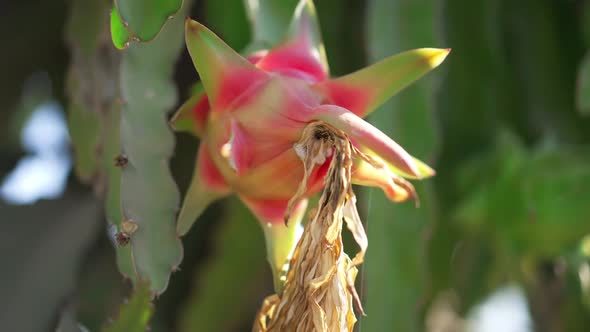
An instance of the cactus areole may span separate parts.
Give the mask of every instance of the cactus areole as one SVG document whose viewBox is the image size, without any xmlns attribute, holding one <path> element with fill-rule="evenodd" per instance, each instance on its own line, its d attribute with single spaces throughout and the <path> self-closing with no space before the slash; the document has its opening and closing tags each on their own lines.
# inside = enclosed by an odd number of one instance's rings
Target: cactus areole
<svg viewBox="0 0 590 332">
<path fill-rule="evenodd" d="M 190 131 L 201 139 L 193 178 L 178 218 L 178 234 L 184 235 L 208 204 L 231 193 L 236 193 L 262 224 L 267 242 L 268 259 L 272 266 L 276 283 L 298 240 L 298 228 L 307 204 L 307 198 L 322 189 L 332 156 L 329 149 L 315 161 L 316 166 L 307 179 L 307 190 L 294 205 L 287 224 L 284 219 L 289 201 L 296 193 L 304 175 L 303 160 L 306 152 L 297 146 L 305 127 L 319 120 L 344 132 L 356 148 L 371 158 L 373 163 L 359 157 L 352 163 L 352 183 L 381 188 L 389 199 L 395 202 L 403 201 L 414 195 L 413 186 L 403 178 L 420 179 L 432 176 L 435 172 L 424 163 L 414 158 L 393 140 L 363 119 L 394 94 L 441 63 L 449 53 L 448 49 L 416 49 L 387 58 L 371 66 L 340 78 L 330 78 L 324 50 L 311 1 L 302 0 L 296 8 L 288 33 L 283 41 L 273 49 L 259 51 L 245 58 L 225 44 L 220 38 L 200 23 L 186 19 L 186 44 L 203 86 L 184 104 L 172 120 L 173 127 Z"/>
</svg>

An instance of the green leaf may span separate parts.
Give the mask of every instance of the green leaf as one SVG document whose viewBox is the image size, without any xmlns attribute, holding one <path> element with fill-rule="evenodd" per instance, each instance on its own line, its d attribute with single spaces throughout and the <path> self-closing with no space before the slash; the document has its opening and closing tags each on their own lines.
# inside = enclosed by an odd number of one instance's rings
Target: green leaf
<svg viewBox="0 0 590 332">
<path fill-rule="evenodd" d="M 132 35 L 124 24 L 116 7 L 117 6 L 113 6 L 110 17 L 110 21 L 111 37 L 114 45 L 119 49 L 123 49 L 127 48 L 131 40 Z"/>
<path fill-rule="evenodd" d="M 529 120 L 520 110 L 521 90 L 514 88 L 516 81 L 514 74 L 517 70 L 506 65 L 506 54 L 510 53 L 505 44 L 505 30 L 496 22 L 503 22 L 504 18 L 499 14 L 506 3 L 493 0 L 487 0 L 475 2 L 467 0 L 445 0 L 439 6 L 441 41 L 454 50 L 444 64 L 445 71 L 434 102 L 435 108 L 438 147 L 436 168 L 437 174 L 434 178 L 436 192 L 438 217 L 433 227 L 432 237 L 429 242 L 428 258 L 430 294 L 434 295 L 453 288 L 461 299 L 459 311 L 465 311 L 479 299 L 482 280 L 487 280 L 483 275 L 489 260 L 479 259 L 479 255 L 489 255 L 491 245 L 486 241 L 491 241 L 489 234 L 479 235 L 469 234 L 463 226 L 451 221 L 457 202 L 470 194 L 466 192 L 460 178 L 458 168 L 469 159 L 479 155 L 493 146 L 500 121 L 504 120 L 512 126 L 521 127 L 528 125 Z M 473 253 L 466 251 L 461 262 L 453 264 L 461 243 L 468 242 Z M 483 179 L 492 178 L 483 168 L 473 170 L 474 175 L 470 181 L 478 183 Z M 470 269 L 465 273 L 460 268 Z"/>
<path fill-rule="evenodd" d="M 175 63 L 182 47 L 184 21 L 182 18 L 188 9 L 188 2 L 180 13 L 163 28 L 160 37 L 147 44 L 133 44 L 123 53 L 121 67 L 120 83 L 123 102 L 121 121 L 121 148 L 126 158 L 127 162 L 122 171 L 120 187 L 123 216 L 138 226 L 137 231 L 133 233 L 129 244 L 136 278 L 150 281 L 150 286 L 155 293 L 161 293 L 166 289 L 171 272 L 176 269 L 182 258 L 182 246 L 176 231 L 175 219 L 179 201 L 179 193 L 168 166 L 168 161 L 174 150 L 174 138 L 165 116 L 174 105 L 177 97 L 172 75 Z"/>
<path fill-rule="evenodd" d="M 506 142 L 495 151 L 495 156 L 486 159 L 488 165 L 477 164 L 480 173 L 485 169 L 488 177 L 481 179 L 460 205 L 455 216 L 459 222 L 480 234 L 489 234 L 504 246 L 503 250 L 514 254 L 536 258 L 551 258 L 560 255 L 567 249 L 575 245 L 590 229 L 587 220 L 590 210 L 585 198 L 590 194 L 590 160 L 587 148 L 546 148 L 531 152 L 507 146 Z"/>
<path fill-rule="evenodd" d="M 562 147 L 558 149 L 549 149 L 536 152 L 522 170 L 519 186 L 523 197 L 523 204 L 520 218 L 513 221 L 515 226 L 513 238 L 516 246 L 524 249 L 530 254 L 534 254 L 544 257 L 555 257 L 576 244 L 582 237 L 590 232 L 590 225 L 587 220 L 590 213 L 590 205 L 587 200 L 590 195 L 590 149 L 570 149 Z"/>
<path fill-rule="evenodd" d="M 132 35 L 140 41 L 144 42 L 153 40 L 159 34 L 166 22 L 176 15 L 183 5 L 183 0 L 114 0 L 115 5 L 125 26 Z"/>
<path fill-rule="evenodd" d="M 104 332 L 145 332 L 147 329 L 154 310 L 151 301 L 151 296 L 149 284 L 144 282 L 137 284 L 132 296 L 127 303 L 123 304 L 116 320 L 104 329 Z"/>
<path fill-rule="evenodd" d="M 590 115 L 590 53 L 587 53 L 584 57 L 580 65 L 578 72 L 577 86 L 576 97 L 576 105 L 578 110 L 581 114 L 586 116 Z"/>
<path fill-rule="evenodd" d="M 244 3 L 248 1 L 240 0 L 225 0 L 223 1 L 207 1 L 205 5 L 205 14 L 207 26 L 218 35 L 222 37 L 224 41 L 234 49 L 239 50 L 243 49 L 250 41 L 251 33 L 245 6 Z"/>
<path fill-rule="evenodd" d="M 575 111 L 575 70 L 578 53 L 568 46 L 572 43 L 578 42 L 577 35 L 570 31 L 560 18 L 561 12 L 557 10 L 550 4 L 534 0 L 507 2 L 505 9 L 508 23 L 506 27 L 514 32 L 507 35 L 508 41 L 514 47 L 510 48 L 512 70 L 517 73 L 521 79 L 515 81 L 519 83 L 514 87 L 516 91 L 522 91 L 519 95 L 524 101 L 523 105 L 517 109 L 511 110 L 527 115 L 526 119 L 544 119 L 535 123 L 531 131 L 540 132 L 543 136 L 568 142 L 581 141 L 590 128 L 588 121 L 580 121 L 579 116 Z"/>
<path fill-rule="evenodd" d="M 477 153 L 493 145 L 498 122 L 505 109 L 513 115 L 512 123 L 522 120 L 522 112 L 518 112 L 508 101 L 513 91 L 509 90 L 514 84 L 514 78 L 506 79 L 512 73 L 502 61 L 502 57 L 505 51 L 504 45 L 500 43 L 502 31 L 496 23 L 500 18 L 498 14 L 500 3 L 495 0 L 487 0 L 477 3 L 467 0 L 445 0 L 441 7 L 443 42 L 453 48 L 453 52 L 444 65 L 447 72 L 443 77 L 440 90 L 435 99 L 437 119 L 437 125 L 440 129 L 440 156 L 437 161 L 435 182 L 440 191 L 441 206 L 445 209 L 454 205 L 459 196 L 455 184 L 455 170 L 460 163 Z M 447 249 L 451 250 L 455 240 L 451 240 Z M 439 261 L 445 261 L 441 256 Z"/>
<path fill-rule="evenodd" d="M 362 280 L 366 283 L 364 303 L 367 316 L 361 318 L 359 325 L 360 331 L 421 331 L 420 318 L 420 304 L 424 298 L 425 286 L 429 277 L 425 269 L 425 258 L 424 233 L 434 216 L 434 204 L 431 184 L 427 182 L 414 182 L 421 202 L 417 209 L 412 202 L 393 204 L 378 190 L 372 189 L 367 199 L 367 229 L 369 244 Z M 407 49 L 434 44 L 434 4 L 428 1 L 382 0 L 372 0 L 369 5 L 367 21 L 369 25 L 367 37 L 370 57 L 373 61 Z M 434 89 L 429 79 L 423 79 L 380 107 L 370 118 L 371 122 L 399 143 L 410 153 L 426 160 L 435 150 L 435 137 L 429 99 Z"/>
<path fill-rule="evenodd" d="M 585 2 L 580 5 L 574 8 L 578 11 L 578 15 L 581 11 L 580 19 L 581 18 L 580 22 L 580 27 L 581 33 L 583 40 L 583 44 L 586 48 L 590 47 L 590 3 Z"/>
<path fill-rule="evenodd" d="M 206 266 L 195 276 L 195 286 L 191 295 L 181 314 L 180 323 L 180 331 L 232 331 L 237 330 L 242 322 L 252 320 L 260 302 L 258 295 L 264 284 L 270 282 L 270 274 L 265 259 L 264 239 L 259 224 L 241 202 L 234 198 L 227 207 L 228 212 L 214 240 L 216 247 Z"/>
</svg>

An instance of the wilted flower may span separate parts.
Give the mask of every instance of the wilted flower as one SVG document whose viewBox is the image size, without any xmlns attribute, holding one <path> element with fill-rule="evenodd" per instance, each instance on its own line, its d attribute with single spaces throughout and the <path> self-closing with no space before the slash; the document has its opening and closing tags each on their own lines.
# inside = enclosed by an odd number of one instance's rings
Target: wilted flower
<svg viewBox="0 0 590 332">
<path fill-rule="evenodd" d="M 344 132 L 353 144 L 367 158 L 354 158 L 351 173 L 353 183 L 382 188 L 388 198 L 396 202 L 405 200 L 414 194 L 413 187 L 401 177 L 419 179 L 431 176 L 435 173 L 431 168 L 413 157 L 389 137 L 362 119 L 394 94 L 441 63 L 450 50 L 440 49 L 417 49 L 388 58 L 369 67 L 336 79 L 330 79 L 326 60 L 312 3 L 308 0 L 302 0 L 296 9 L 287 38 L 276 47 L 268 51 L 260 51 L 247 58 L 242 57 L 204 26 L 189 19 L 186 23 L 186 43 L 194 64 L 201 78 L 203 89 L 186 103 L 173 120 L 176 127 L 190 130 L 201 138 L 195 172 L 178 220 L 178 232 L 183 236 L 208 204 L 231 193 L 236 193 L 262 223 L 267 241 L 268 258 L 273 268 L 273 273 L 278 276 L 291 254 L 297 240 L 296 231 L 307 204 L 307 198 L 323 188 L 333 151 L 328 149 L 315 160 L 316 167 L 308 175 L 303 193 L 295 204 L 286 228 L 284 220 L 289 201 L 295 194 L 304 176 L 304 168 L 301 160 L 303 152 L 295 146 L 308 124 L 320 121 Z"/>
<path fill-rule="evenodd" d="M 345 133 L 322 121 L 316 121 L 306 126 L 300 141 L 296 146 L 300 149 L 304 168 L 304 177 L 296 194 L 291 202 L 298 200 L 306 191 L 307 182 L 312 171 L 319 164 L 325 164 L 323 155 L 330 153 L 329 169 L 325 178 L 326 184 L 313 219 L 307 224 L 302 236 L 298 242 L 291 260 L 283 292 L 267 297 L 257 315 L 253 328 L 253 332 L 266 332 L 285 331 L 304 332 L 353 331 L 356 318 L 353 308 L 354 303 L 360 312 L 364 313 L 354 286 L 355 279 L 358 271 L 356 266 L 362 263 L 368 243 L 364 229 L 356 208 L 356 199 L 352 190 L 351 173 L 354 158 L 360 158 L 371 164 L 371 159 L 354 147 Z M 352 260 L 344 251 L 342 240 L 342 227 L 344 221 L 361 249 Z"/>
</svg>

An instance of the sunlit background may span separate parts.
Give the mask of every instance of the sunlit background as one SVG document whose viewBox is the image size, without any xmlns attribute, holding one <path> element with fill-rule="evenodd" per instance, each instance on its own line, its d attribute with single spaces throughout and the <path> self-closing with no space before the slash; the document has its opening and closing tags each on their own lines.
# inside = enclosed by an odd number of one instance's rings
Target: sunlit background
<svg viewBox="0 0 590 332">
<path fill-rule="evenodd" d="M 417 213 L 411 203 L 388 209 L 380 191 L 362 191 L 359 204 L 370 222 L 368 260 L 360 275 L 368 316 L 356 324 L 359 332 L 387 331 L 468 332 L 590 331 L 590 237 L 590 194 L 590 119 L 576 104 L 580 87 L 579 70 L 590 42 L 590 5 L 582 0 L 470 1 L 447 0 L 315 1 L 333 75 L 343 75 L 398 51 L 425 46 L 454 48 L 448 61 L 440 69 L 381 109 L 372 122 L 438 168 L 437 178 L 417 187 L 424 201 Z M 7 1 L 0 4 L 0 35 L 5 46 L 0 54 L 3 74 L 0 78 L 0 253 L 1 260 L 0 331 L 100 330 L 130 293 L 129 285 L 118 272 L 111 231 L 103 211 L 104 184 L 84 185 L 74 172 L 75 154 L 68 129 L 69 93 L 66 76 L 72 56 L 64 32 L 70 2 Z M 210 207 L 184 241 L 185 255 L 180 271 L 174 274 L 169 289 L 157 300 L 151 331 L 216 331 L 249 331 L 252 318 L 263 298 L 272 292 L 272 281 L 265 260 L 261 234 L 249 213 L 232 199 Z M 205 22 L 237 50 L 246 46 L 250 36 L 242 0 L 196 1 L 190 15 Z M 184 134 L 176 134 L 176 148 L 170 167 L 182 193 L 191 177 L 196 140 Z M 182 100 L 197 77 L 185 51 L 181 53 L 174 76 Z M 243 277 L 229 266 L 248 259 L 250 271 Z M 381 288 L 370 288 L 373 279 Z"/>
<path fill-rule="evenodd" d="M 64 192 L 71 166 L 68 132 L 62 107 L 57 102 L 47 102 L 35 109 L 25 123 L 21 133 L 21 143 L 26 153 L 11 172 L 5 176 L 0 187 L 0 195 L 7 203 L 16 204 L 31 204 L 36 202 L 40 199 L 55 199 L 60 197 Z"/>
</svg>

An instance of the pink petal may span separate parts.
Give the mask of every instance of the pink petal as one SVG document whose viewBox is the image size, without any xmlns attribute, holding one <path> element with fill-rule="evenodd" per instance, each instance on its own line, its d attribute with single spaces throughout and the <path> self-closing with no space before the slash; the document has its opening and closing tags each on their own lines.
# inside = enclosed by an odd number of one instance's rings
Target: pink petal
<svg viewBox="0 0 590 332">
<path fill-rule="evenodd" d="M 285 227 L 284 219 L 289 200 L 284 200 L 262 199 L 247 197 L 249 196 L 239 195 L 241 199 L 257 218 L 265 226 L 276 226 Z M 304 199 L 296 203 L 291 216 L 290 221 L 300 221 L 301 213 L 307 208 L 308 199 Z"/>
<path fill-rule="evenodd" d="M 209 100 L 203 90 L 203 94 L 200 97 L 198 101 L 192 108 L 192 117 L 194 121 L 194 125 L 196 133 L 203 133 L 205 128 L 210 110 Z"/>
<path fill-rule="evenodd" d="M 249 89 L 267 80 L 268 75 L 256 67 L 232 49 L 211 31 L 198 22 L 187 19 L 186 24 L 186 44 L 194 64 L 199 74 L 214 112 L 225 109 L 231 104 L 238 102 L 247 102 L 247 98 L 238 98 L 243 95 L 248 96 L 245 92 Z"/>
<path fill-rule="evenodd" d="M 371 94 L 367 87 L 361 88 L 344 83 L 337 80 L 328 80 L 313 87 L 325 97 L 326 97 L 325 103 L 337 105 L 347 109 L 356 114 L 362 117 L 361 113 L 364 113 L 368 106 L 372 97 Z"/>
<path fill-rule="evenodd" d="M 305 50 L 306 46 L 305 41 L 295 41 L 275 49 L 271 50 L 267 56 L 260 60 L 256 65 L 260 68 L 269 71 L 277 72 L 287 76 L 303 79 L 312 82 L 322 81 L 326 78 L 326 74 L 319 61 Z"/>
<path fill-rule="evenodd" d="M 364 117 L 381 105 L 390 98 L 404 88 L 436 67 L 449 55 L 450 49 L 423 48 L 404 52 L 390 57 L 370 66 L 341 77 L 316 84 L 313 88 L 327 96 L 326 103 L 334 104 L 348 109 L 360 117 Z"/>
<path fill-rule="evenodd" d="M 356 142 L 372 151 L 385 161 L 404 172 L 420 178 L 424 177 L 418 168 L 412 156 L 405 151 L 402 147 L 382 132 L 350 111 L 341 107 L 333 105 L 322 105 L 315 109 L 313 115 L 313 120 L 321 120 L 326 122 L 345 132 Z"/>
<path fill-rule="evenodd" d="M 312 1 L 308 0 L 301 0 L 296 8 L 286 40 L 279 46 L 269 52 L 267 56 L 260 60 L 257 65 L 260 68 L 269 71 L 278 72 L 284 75 L 304 79 L 311 82 L 318 82 L 326 79 L 329 75 L 329 71 L 319 28 L 316 17 L 315 9 Z"/>
<path fill-rule="evenodd" d="M 221 192 L 226 192 L 230 189 L 224 178 L 217 167 L 212 159 L 210 154 L 205 144 L 201 144 L 198 152 L 196 164 L 196 171 L 200 179 L 200 182 L 211 190 Z"/>
<path fill-rule="evenodd" d="M 175 113 L 170 122 L 173 128 L 177 131 L 186 131 L 191 133 L 198 137 L 202 136 L 205 130 L 210 109 L 208 99 L 202 86 L 202 84 L 197 83 L 191 97 L 181 105 L 179 109 Z"/>
<path fill-rule="evenodd" d="M 288 201 L 295 193 L 299 185 L 303 178 L 303 169 L 301 160 L 291 147 L 282 152 L 280 155 L 256 167 L 252 168 L 238 176 L 236 172 L 228 167 L 223 173 L 233 190 L 238 193 L 254 199 Z M 308 185 L 308 196 L 316 193 L 323 187 L 324 177 L 327 172 L 329 164 L 329 159 L 325 164 L 315 168 L 309 178 Z"/>
</svg>

